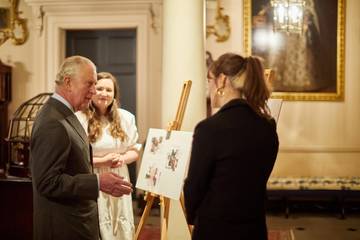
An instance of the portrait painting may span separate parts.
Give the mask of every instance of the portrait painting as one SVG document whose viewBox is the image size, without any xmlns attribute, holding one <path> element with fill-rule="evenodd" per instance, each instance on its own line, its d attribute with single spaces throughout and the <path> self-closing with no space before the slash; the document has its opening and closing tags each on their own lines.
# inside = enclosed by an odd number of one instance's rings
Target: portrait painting
<svg viewBox="0 0 360 240">
<path fill-rule="evenodd" d="M 10 17 L 11 1 L 9 0 L 0 0 L 0 31 L 4 31 L 6 29 L 10 28 Z"/>
<path fill-rule="evenodd" d="M 0 7 L 0 30 L 2 29 L 6 29 L 10 27 L 9 24 L 10 26 L 10 12 L 8 8 L 4 8 Z"/>
<path fill-rule="evenodd" d="M 344 22 L 344 0 L 308 0 L 286 1 L 256 0 L 244 0 L 244 48 L 247 55 L 259 56 L 263 61 L 265 69 L 271 69 L 274 73 L 270 84 L 272 92 L 272 97 L 288 100 L 343 100 L 344 90 L 344 33 L 345 29 Z M 299 24 L 294 27 L 279 17 L 279 10 L 273 2 L 299 2 L 297 12 L 289 7 L 280 9 L 286 20 L 296 14 Z M 286 27 L 281 28 L 281 23 Z"/>
</svg>

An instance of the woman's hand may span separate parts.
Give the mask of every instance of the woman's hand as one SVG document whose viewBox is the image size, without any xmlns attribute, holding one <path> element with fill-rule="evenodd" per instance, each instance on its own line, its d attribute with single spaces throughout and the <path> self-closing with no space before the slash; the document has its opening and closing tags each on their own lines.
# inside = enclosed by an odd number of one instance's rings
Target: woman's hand
<svg viewBox="0 0 360 240">
<path fill-rule="evenodd" d="M 120 157 L 120 154 L 118 153 L 109 153 L 101 157 L 94 157 L 94 163 L 95 167 L 103 167 L 105 166 L 112 167 L 114 163 L 118 162 Z"/>
<path fill-rule="evenodd" d="M 126 164 L 130 164 L 131 162 L 135 161 L 139 158 L 139 154 L 136 150 L 132 149 L 129 150 L 122 154 L 118 153 L 109 153 L 105 155 L 102 157 L 94 157 L 94 163 L 95 167 L 105 167 L 116 168 L 121 167 Z"/>
<path fill-rule="evenodd" d="M 114 160 L 112 162 L 111 168 L 117 168 L 123 166 L 123 165 L 125 162 L 125 160 L 121 154 L 118 154 L 118 157 Z"/>
</svg>

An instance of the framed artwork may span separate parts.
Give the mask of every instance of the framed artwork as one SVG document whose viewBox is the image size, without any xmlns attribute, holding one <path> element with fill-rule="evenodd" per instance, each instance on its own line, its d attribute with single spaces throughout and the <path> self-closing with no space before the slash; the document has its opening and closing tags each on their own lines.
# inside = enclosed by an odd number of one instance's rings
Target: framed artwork
<svg viewBox="0 0 360 240">
<path fill-rule="evenodd" d="M 0 46 L 9 39 L 11 39 L 13 44 L 18 45 L 24 44 L 28 37 L 27 20 L 20 17 L 21 11 L 19 11 L 19 0 L 0 0 Z"/>
<path fill-rule="evenodd" d="M 186 173 L 191 152 L 192 137 L 193 133 L 192 132 L 178 131 L 171 131 L 170 137 L 167 139 L 167 131 L 163 129 L 149 129 L 148 135 L 137 180 L 136 187 L 137 188 L 163 196 L 176 200 L 179 200 L 183 185 L 184 178 Z"/>
<path fill-rule="evenodd" d="M 10 24 L 11 0 L 0 0 L 0 31 L 2 31 L 10 28 Z"/>
<path fill-rule="evenodd" d="M 10 102 L 11 100 L 11 67 L 4 64 L 3 64 L 0 59 L 0 103 L 3 102 Z"/>
<path fill-rule="evenodd" d="M 6 29 L 10 27 L 10 11 L 9 9 L 0 7 L 0 29 Z"/>
<path fill-rule="evenodd" d="M 265 68 L 274 70 L 274 74 L 271 84 L 273 92 L 272 97 L 287 100 L 335 100 L 339 101 L 344 99 L 344 69 L 345 5 L 345 0 L 304 0 L 305 4 L 303 8 L 303 21 L 301 33 L 282 32 L 274 30 L 274 10 L 271 4 L 271 0 L 244 0 L 244 48 L 247 55 L 256 55 L 263 59 Z"/>
</svg>

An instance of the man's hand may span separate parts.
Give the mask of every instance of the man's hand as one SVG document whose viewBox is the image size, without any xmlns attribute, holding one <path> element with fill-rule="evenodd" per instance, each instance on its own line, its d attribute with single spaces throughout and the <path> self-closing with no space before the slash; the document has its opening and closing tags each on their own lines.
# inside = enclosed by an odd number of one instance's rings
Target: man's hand
<svg viewBox="0 0 360 240">
<path fill-rule="evenodd" d="M 124 178 L 112 172 L 106 172 L 108 173 L 103 173 L 99 175 L 100 186 L 100 190 L 115 197 L 119 197 L 125 194 L 130 194 L 132 191 L 132 184 L 122 179 Z"/>
</svg>

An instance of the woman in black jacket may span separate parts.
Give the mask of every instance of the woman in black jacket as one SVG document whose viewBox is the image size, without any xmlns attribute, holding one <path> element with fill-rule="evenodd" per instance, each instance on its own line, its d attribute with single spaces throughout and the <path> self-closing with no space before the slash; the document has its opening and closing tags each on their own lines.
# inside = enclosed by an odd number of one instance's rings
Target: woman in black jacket
<svg viewBox="0 0 360 240">
<path fill-rule="evenodd" d="M 267 234 L 264 201 L 266 197 L 266 184 L 275 162 L 279 145 L 275 122 L 271 117 L 266 103 L 271 94 L 264 79 L 264 70 L 259 59 L 254 57 L 245 58 L 239 55 L 228 53 L 223 55 L 209 67 L 208 80 L 212 108 L 221 108 L 217 113 L 197 125 L 195 129 L 189 170 L 184 187 L 185 204 L 188 223 L 194 225 L 193 240 L 229 239 L 243 239 L 260 240 L 267 239 Z"/>
</svg>

